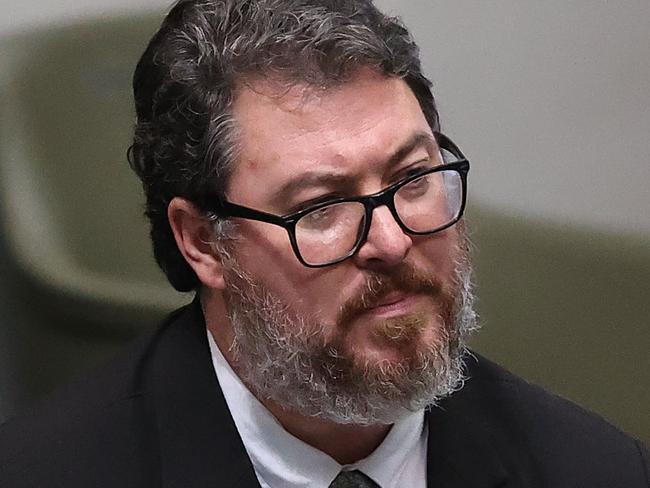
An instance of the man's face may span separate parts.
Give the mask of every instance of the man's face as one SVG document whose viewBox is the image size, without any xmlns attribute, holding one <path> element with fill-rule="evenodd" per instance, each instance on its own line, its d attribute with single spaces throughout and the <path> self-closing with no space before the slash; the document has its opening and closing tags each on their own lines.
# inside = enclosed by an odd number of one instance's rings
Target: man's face
<svg viewBox="0 0 650 488">
<path fill-rule="evenodd" d="M 469 267 L 465 241 L 458 225 L 429 236 L 409 236 L 402 231 L 386 206 L 375 208 L 367 240 L 352 258 L 325 268 L 307 268 L 294 255 L 286 230 L 273 225 L 243 219 L 238 222 L 238 238 L 231 250 L 230 270 L 226 272 L 226 302 L 242 363 L 252 365 L 245 377 L 254 389 L 283 403 L 304 391 L 303 407 L 314 401 L 314 388 L 327 391 L 328 397 L 346 391 L 378 397 L 405 396 L 404 385 L 395 388 L 390 381 L 419 383 L 428 368 L 449 370 L 449 346 L 459 348 L 458 315 L 467 302 Z M 283 216 L 323 199 L 376 193 L 415 171 L 442 163 L 435 140 L 413 93 L 403 81 L 364 70 L 339 87 L 325 89 L 261 81 L 241 89 L 233 110 L 240 129 L 241 153 L 226 194 L 232 202 Z M 302 354 L 301 363 L 310 362 L 303 376 L 310 385 L 296 385 L 290 395 L 272 394 L 280 378 L 255 378 L 260 369 L 267 371 L 280 366 L 264 363 L 281 348 L 275 362 L 286 362 Z M 386 418 L 385 414 L 369 413 L 365 407 L 352 421 Z M 466 309 L 464 328 L 472 328 L 474 315 Z M 447 382 L 458 381 L 461 372 L 455 370 Z M 292 373 L 278 370 L 276 376 L 287 378 Z M 438 393 L 446 393 L 456 385 L 446 385 Z M 323 380 L 321 387 L 308 370 Z M 442 357 L 442 362 L 436 368 L 431 362 Z M 374 383 L 370 389 L 364 390 L 364 383 Z M 404 400 L 403 407 L 415 404 Z"/>
</svg>

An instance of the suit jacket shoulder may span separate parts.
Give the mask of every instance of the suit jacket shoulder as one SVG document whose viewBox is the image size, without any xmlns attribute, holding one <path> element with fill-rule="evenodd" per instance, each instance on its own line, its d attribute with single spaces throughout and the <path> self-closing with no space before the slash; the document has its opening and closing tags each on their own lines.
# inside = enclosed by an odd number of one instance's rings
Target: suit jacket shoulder
<svg viewBox="0 0 650 488">
<path fill-rule="evenodd" d="M 496 486 L 541 487 L 640 487 L 649 488 L 649 456 L 643 445 L 597 415 L 525 381 L 477 354 L 468 359 L 467 379 L 463 388 L 445 400 L 428 414 L 430 468 L 447 479 L 456 479 L 460 483 L 440 486 L 480 486 L 489 479 Z M 431 487 L 437 477 L 430 473 Z"/>
<path fill-rule="evenodd" d="M 145 386 L 138 383 L 139 370 L 152 338 L 150 334 L 131 346 L 114 359 L 88 374 L 66 385 L 44 401 L 16 418 L 10 420 L 0 427 L 0 487 L 71 486 L 154 486 L 149 474 L 156 461 L 155 454 L 143 443 L 142 434 L 150 430 L 142 400 Z"/>
<path fill-rule="evenodd" d="M 203 317 L 196 303 L 174 313 L 156 333 L 139 340 L 118 357 L 87 376 L 65 387 L 32 411 L 9 421 L 0 427 L 0 487 L 66 487 L 159 487 L 259 487 L 253 471 L 218 385 L 212 366 Z"/>
</svg>

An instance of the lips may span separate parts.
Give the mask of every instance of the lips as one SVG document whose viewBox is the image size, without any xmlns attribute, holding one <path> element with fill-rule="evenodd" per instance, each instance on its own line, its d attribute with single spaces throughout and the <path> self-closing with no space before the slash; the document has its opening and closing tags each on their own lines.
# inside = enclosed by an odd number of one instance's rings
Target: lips
<svg viewBox="0 0 650 488">
<path fill-rule="evenodd" d="M 417 295 L 403 292 L 399 292 L 395 291 L 385 295 L 380 298 L 373 303 L 366 309 L 365 313 L 373 315 L 378 315 L 387 316 L 398 315 L 410 312 L 418 299 Z"/>
<path fill-rule="evenodd" d="M 389 306 L 397 303 L 411 296 L 403 292 L 398 291 L 394 291 L 387 294 L 382 297 L 374 302 L 369 308 L 370 309 L 379 308 Z"/>
<path fill-rule="evenodd" d="M 388 275 L 372 275 L 368 277 L 364 286 L 344 302 L 337 317 L 337 323 L 343 328 L 350 326 L 354 320 L 363 316 L 379 319 L 385 319 L 424 311 L 428 305 L 427 301 L 436 301 L 442 292 L 442 284 L 434 277 L 430 277 L 406 265 L 400 265 Z"/>
</svg>

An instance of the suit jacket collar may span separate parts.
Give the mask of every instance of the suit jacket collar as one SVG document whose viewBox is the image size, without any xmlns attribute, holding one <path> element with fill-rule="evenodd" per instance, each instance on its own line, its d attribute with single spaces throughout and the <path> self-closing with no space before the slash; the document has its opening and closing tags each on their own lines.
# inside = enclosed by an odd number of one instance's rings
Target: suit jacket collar
<svg viewBox="0 0 650 488">
<path fill-rule="evenodd" d="M 159 333 L 153 342 L 143 373 L 151 377 L 142 384 L 152 386 L 145 390 L 148 401 L 146 408 L 159 443 L 159 458 L 161 469 L 161 486 L 165 488 L 207 487 L 224 486 L 239 488 L 259 488 L 258 481 L 220 389 L 212 366 L 203 315 L 198 299 L 177 313 Z M 502 486 L 508 475 L 495 446 L 495 434 L 472 413 L 472 403 L 479 400 L 469 381 L 466 387 L 426 414 L 429 429 L 427 483 L 431 488 L 464 487 L 488 488 Z"/>
<path fill-rule="evenodd" d="M 474 487 L 478 488 L 515 486 L 521 488 L 529 487 L 529 480 L 521 479 L 521 473 L 535 473 L 534 463 L 525 452 L 520 452 L 515 446 L 520 444 L 512 441 L 515 429 L 505 407 L 510 400 L 502 392 L 512 387 L 504 379 L 500 368 L 478 354 L 470 353 L 466 358 L 465 383 L 462 389 L 444 399 L 426 414 L 429 428 L 428 449 L 428 487 Z"/>
<path fill-rule="evenodd" d="M 218 384 L 212 367 L 204 320 L 198 298 L 187 307 L 161 331 L 154 346 L 156 353 L 152 355 L 151 380 L 153 384 L 151 412 L 155 415 L 161 470 L 161 486 L 165 488 L 208 487 L 222 486 L 248 488 L 259 487 L 254 471 L 238 433 Z"/>
<path fill-rule="evenodd" d="M 426 415 L 429 431 L 427 456 L 428 460 L 427 469 L 427 486 L 437 488 L 457 487 L 488 488 L 500 486 L 507 486 L 508 473 L 498 453 L 490 439 L 490 434 L 482 424 L 470 416 L 458 419 L 450 417 L 450 410 L 445 406 L 447 402 L 443 402 L 442 406 L 436 407 Z"/>
</svg>

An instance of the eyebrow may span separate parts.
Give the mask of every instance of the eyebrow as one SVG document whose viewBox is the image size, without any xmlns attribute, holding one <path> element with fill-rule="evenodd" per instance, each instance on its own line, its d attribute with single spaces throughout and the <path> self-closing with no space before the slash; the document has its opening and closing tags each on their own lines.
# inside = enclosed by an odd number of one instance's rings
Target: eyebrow
<svg viewBox="0 0 650 488">
<path fill-rule="evenodd" d="M 327 173 L 316 170 L 312 170 L 304 173 L 285 182 L 274 194 L 271 200 L 276 205 L 282 202 L 289 201 L 295 194 L 304 189 L 313 186 L 343 186 L 349 182 L 349 177 L 343 174 Z M 424 132 L 417 132 L 412 136 L 389 157 L 386 162 L 386 167 L 390 167 L 396 165 L 412 152 L 416 149 L 425 146 L 430 153 L 434 153 L 437 146 L 436 140 L 431 134 Z"/>
</svg>

